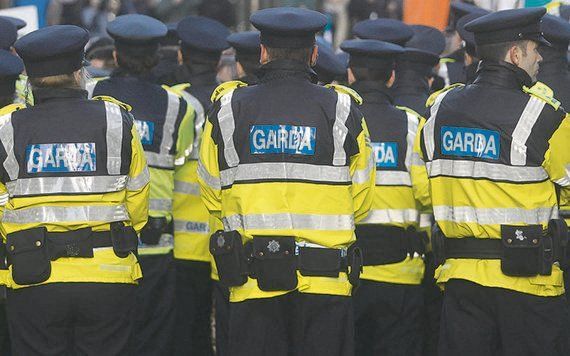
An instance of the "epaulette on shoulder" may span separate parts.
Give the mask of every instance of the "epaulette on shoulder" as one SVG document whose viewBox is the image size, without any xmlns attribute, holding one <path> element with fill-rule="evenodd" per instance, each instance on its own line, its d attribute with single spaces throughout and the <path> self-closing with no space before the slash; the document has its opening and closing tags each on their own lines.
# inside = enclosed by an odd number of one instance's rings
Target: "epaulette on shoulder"
<svg viewBox="0 0 570 356">
<path fill-rule="evenodd" d="M 530 95 L 535 97 L 545 102 L 550 105 L 557 111 L 560 107 L 561 103 L 553 97 L 554 91 L 549 87 L 545 84 L 541 82 L 537 82 L 532 88 L 523 87 L 523 91 Z"/>
<path fill-rule="evenodd" d="M 456 63 L 456 60 L 452 58 L 449 58 L 445 57 L 440 59 L 439 63 Z"/>
<path fill-rule="evenodd" d="M 407 107 L 401 106 L 396 106 L 397 109 L 404 111 L 410 114 L 419 118 L 423 117 L 421 115 L 412 109 Z"/>
<path fill-rule="evenodd" d="M 444 88 L 431 94 L 427 100 L 426 103 L 426 107 L 432 106 L 435 102 L 437 98 L 440 95 L 453 89 L 464 86 L 464 84 L 460 83 L 455 83 Z"/>
<path fill-rule="evenodd" d="M 326 84 L 325 87 L 334 89 L 337 92 L 346 94 L 352 97 L 358 105 L 362 105 L 363 101 L 362 97 L 353 89 L 339 84 Z"/>
<path fill-rule="evenodd" d="M 180 83 L 182 84 L 177 84 L 169 87 L 167 86 L 163 86 L 164 88 L 168 90 L 169 88 L 176 92 L 181 93 L 191 86 L 191 84 L 189 83 Z"/>
<path fill-rule="evenodd" d="M 218 101 L 223 96 L 233 91 L 238 88 L 248 86 L 247 83 L 240 81 L 235 80 L 237 81 L 230 81 L 220 84 L 213 92 L 211 96 L 211 101 L 214 102 Z"/>
<path fill-rule="evenodd" d="M 13 103 L 15 104 L 10 104 L 1 108 L 0 109 L 0 116 L 3 116 L 22 109 L 26 108 L 26 105 L 25 105 L 21 103 Z"/>
<path fill-rule="evenodd" d="M 94 100 L 98 100 L 110 102 L 115 104 L 119 106 L 128 112 L 132 111 L 132 106 L 131 106 L 112 97 L 111 96 L 99 95 L 100 96 L 95 96 L 91 99 Z"/>
</svg>

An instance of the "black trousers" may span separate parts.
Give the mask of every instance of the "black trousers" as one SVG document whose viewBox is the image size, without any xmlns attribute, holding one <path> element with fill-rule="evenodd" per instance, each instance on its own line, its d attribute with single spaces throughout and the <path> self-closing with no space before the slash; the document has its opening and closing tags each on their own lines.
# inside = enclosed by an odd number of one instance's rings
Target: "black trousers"
<svg viewBox="0 0 570 356">
<path fill-rule="evenodd" d="M 436 285 L 436 281 L 434 275 L 436 268 L 432 252 L 426 253 L 425 264 L 426 267 L 423 281 L 422 282 L 422 287 L 424 295 L 423 320 L 423 341 L 424 343 L 422 356 L 433 356 L 437 355 L 437 349 L 440 325 L 441 310 L 443 301 L 443 293 L 440 288 Z"/>
<path fill-rule="evenodd" d="M 407 285 L 377 282 L 365 280 L 361 280 L 361 284 L 354 295 L 355 335 L 355 354 L 359 356 L 373 355 L 408 356 L 422 355 L 423 339 L 422 322 L 423 292 L 420 285 Z"/>
<path fill-rule="evenodd" d="M 212 282 L 210 277 L 211 269 L 209 262 L 182 260 L 175 259 L 176 271 L 176 316 L 175 339 L 175 355 L 190 355 L 209 356 L 213 354 L 211 336 L 212 289 Z"/>
<path fill-rule="evenodd" d="M 13 355 L 58 355 L 132 355 L 130 346 L 133 327 L 133 309 L 136 286 L 124 284 L 82 283 L 55 283 L 7 291 L 7 307 Z"/>
<path fill-rule="evenodd" d="M 214 309 L 215 319 L 214 318 L 215 325 L 215 334 L 216 356 L 230 356 L 231 354 L 228 347 L 229 337 L 229 315 L 230 311 L 229 294 L 229 290 L 217 281 L 213 281 L 213 291 Z"/>
<path fill-rule="evenodd" d="M 0 304 L 0 356 L 10 356 L 10 342 L 7 318 L 5 304 L 3 300 Z"/>
<path fill-rule="evenodd" d="M 439 355 L 470 355 L 509 356 L 540 355 L 557 356 L 570 355 L 568 340 L 568 325 L 569 315 L 565 297 L 541 297 L 499 288 L 486 287 L 464 280 L 452 280 L 446 283 L 442 312 L 439 345 Z"/>
<path fill-rule="evenodd" d="M 255 356 L 259 355 L 268 356 L 350 356 L 354 354 L 352 299 L 348 297 L 310 294 L 303 294 L 296 292 L 291 292 L 285 295 L 271 298 L 253 299 L 242 302 L 230 304 L 230 324 L 229 347 L 232 356 Z"/>
<path fill-rule="evenodd" d="M 172 355 L 174 348 L 174 331 L 176 318 L 175 303 L 176 271 L 173 257 L 172 253 L 164 255 L 143 255 L 138 257 L 143 273 L 143 278 L 139 283 L 139 288 L 137 289 L 135 315 L 135 335 L 136 355 Z"/>
</svg>

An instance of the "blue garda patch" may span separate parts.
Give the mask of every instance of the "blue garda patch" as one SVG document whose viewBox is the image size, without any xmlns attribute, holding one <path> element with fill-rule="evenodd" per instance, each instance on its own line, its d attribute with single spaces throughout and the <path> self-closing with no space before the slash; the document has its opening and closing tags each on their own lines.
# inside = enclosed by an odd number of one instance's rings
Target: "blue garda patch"
<svg viewBox="0 0 570 356">
<path fill-rule="evenodd" d="M 443 155 L 471 157 L 490 159 L 497 160 L 500 154 L 500 132 L 482 129 L 446 126 L 441 127 L 441 150 Z"/>
<path fill-rule="evenodd" d="M 152 145 L 154 140 L 154 129 L 155 125 L 154 122 L 150 121 L 146 121 L 134 120 L 134 122 L 135 126 L 140 138 L 143 145 Z"/>
<path fill-rule="evenodd" d="M 295 155 L 314 155 L 316 143 L 316 128 L 304 126 L 282 125 L 253 125 L 250 129 L 249 140 L 251 154 L 268 154 L 279 153 Z"/>
<path fill-rule="evenodd" d="M 96 148 L 95 143 L 61 143 L 57 144 L 38 144 L 28 145 L 26 149 L 27 173 L 56 172 L 64 173 L 67 172 L 92 172 L 96 170 Z"/>
<path fill-rule="evenodd" d="M 393 168 L 398 166 L 398 144 L 395 142 L 372 142 L 376 163 L 376 168 Z"/>
</svg>

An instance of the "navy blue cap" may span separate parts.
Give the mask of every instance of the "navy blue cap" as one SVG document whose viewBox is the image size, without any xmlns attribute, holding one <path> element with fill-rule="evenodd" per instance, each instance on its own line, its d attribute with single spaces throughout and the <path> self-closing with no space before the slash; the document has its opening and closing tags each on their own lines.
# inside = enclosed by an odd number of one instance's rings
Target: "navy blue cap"
<svg viewBox="0 0 570 356">
<path fill-rule="evenodd" d="M 27 23 L 23 20 L 19 18 L 8 16 L 0 16 L 0 18 L 4 18 L 9 20 L 10 21 L 16 26 L 17 30 L 19 30 L 27 26 Z"/>
<path fill-rule="evenodd" d="M 89 60 L 96 58 L 112 58 L 112 53 L 114 49 L 114 41 L 112 38 L 105 36 L 101 36 L 99 37 L 94 37 L 90 39 L 85 48 L 85 57 Z"/>
<path fill-rule="evenodd" d="M 432 76 L 434 67 L 439 63 L 440 57 L 430 52 L 425 51 L 413 48 L 406 48 L 404 52 L 398 57 L 396 66 L 398 70 L 410 70 L 420 75 L 427 77 Z"/>
<path fill-rule="evenodd" d="M 560 13 L 560 17 L 568 21 L 570 21 L 570 5 L 561 5 L 559 9 Z"/>
<path fill-rule="evenodd" d="M 5 17 L 0 17 L 0 49 L 7 50 L 11 48 L 17 39 L 17 29 L 15 25 L 11 21 Z"/>
<path fill-rule="evenodd" d="M 550 15 L 547 15 L 543 17 L 541 25 L 541 30 L 545 38 L 551 43 L 553 47 L 567 50 L 570 43 L 570 23 L 562 18 Z"/>
<path fill-rule="evenodd" d="M 341 45 L 341 49 L 350 54 L 349 67 L 380 68 L 393 67 L 396 59 L 400 55 L 405 51 L 401 46 L 391 43 L 382 41 L 362 39 L 363 40 L 350 40 L 344 41 Z"/>
<path fill-rule="evenodd" d="M 221 23 L 215 20 L 209 18 L 197 16 L 188 16 L 179 22 L 177 29 L 177 32 L 183 47 L 190 48 L 202 52 L 210 53 L 218 55 L 230 46 L 226 40 L 230 33 L 229 29 Z"/>
<path fill-rule="evenodd" d="M 381 18 L 383 19 L 366 20 L 359 22 L 354 25 L 352 30 L 354 35 L 362 39 L 369 39 L 383 41 L 403 46 L 414 36 L 414 32 L 411 27 L 398 20 Z"/>
<path fill-rule="evenodd" d="M 334 56 L 336 56 L 338 60 L 342 62 L 345 67 L 348 67 L 350 56 L 347 52 L 341 51 L 340 51 Z"/>
<path fill-rule="evenodd" d="M 489 11 L 475 5 L 469 4 L 461 1 L 451 3 L 450 8 L 452 13 L 458 21 L 462 17 L 471 14 L 475 13 L 484 14 L 488 14 Z"/>
<path fill-rule="evenodd" d="M 26 72 L 29 77 L 42 77 L 73 73 L 82 67 L 84 62 L 84 48 L 89 39 L 89 34 L 87 30 L 73 25 L 55 25 L 42 28 L 26 35 L 15 42 L 14 48 L 25 64 Z"/>
<path fill-rule="evenodd" d="M 247 32 L 234 33 L 227 37 L 227 42 L 236 50 L 237 54 L 255 55 L 259 56 L 260 52 L 260 33 L 257 31 L 245 31 Z"/>
<path fill-rule="evenodd" d="M 138 45 L 157 44 L 167 33 L 167 26 L 160 21 L 149 16 L 137 14 L 130 14 L 119 16 L 107 25 L 107 33 L 113 38 L 117 44 L 134 45 Z"/>
<path fill-rule="evenodd" d="M 316 41 L 318 48 L 318 56 L 316 64 L 313 69 L 314 69 L 318 77 L 321 82 L 331 82 L 337 78 L 345 76 L 347 71 L 347 67 L 343 61 L 342 61 L 336 56 L 332 47 L 325 39 L 317 35 Z"/>
<path fill-rule="evenodd" d="M 19 76 L 22 72 L 24 68 L 22 60 L 11 52 L 6 50 L 0 50 L 0 96 L 9 96 L 14 94 L 15 90 L 15 83 Z"/>
<path fill-rule="evenodd" d="M 445 37 L 442 32 L 435 28 L 429 26 L 419 25 L 411 25 L 412 29 L 414 32 L 414 36 L 406 43 L 406 47 L 414 48 L 433 53 L 439 55 L 444 51 L 446 46 L 446 42 Z"/>
<path fill-rule="evenodd" d="M 541 7 L 534 8 L 516 9 L 500 11 L 488 14 L 478 18 L 470 22 L 465 25 L 465 30 L 474 33 L 476 45 L 492 44 L 522 40 L 531 40 L 539 42 L 548 43 L 541 34 L 540 23 L 542 18 L 546 13 L 546 9 Z"/>
<path fill-rule="evenodd" d="M 261 43 L 269 47 L 276 48 L 307 48 L 315 45 L 315 34 L 323 29 L 327 23 L 327 19 L 325 15 L 315 11 L 301 8 L 283 7 L 262 9 L 251 15 L 250 21 L 261 33 Z"/>
</svg>

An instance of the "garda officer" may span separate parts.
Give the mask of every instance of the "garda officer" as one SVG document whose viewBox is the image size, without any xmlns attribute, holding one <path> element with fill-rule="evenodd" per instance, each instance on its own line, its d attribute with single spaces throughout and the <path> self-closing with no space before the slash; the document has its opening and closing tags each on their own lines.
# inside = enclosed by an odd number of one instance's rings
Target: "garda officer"
<svg viewBox="0 0 570 356">
<path fill-rule="evenodd" d="M 160 55 L 159 63 L 153 68 L 152 73 L 161 85 L 162 84 L 162 80 L 166 75 L 170 75 L 178 66 L 178 55 L 180 47 L 179 44 L 180 41 L 177 34 L 176 30 L 178 23 L 170 23 L 166 25 L 167 27 L 167 34 L 160 41 L 159 57 Z"/>
<path fill-rule="evenodd" d="M 381 19 L 366 20 L 357 23 L 353 26 L 352 31 L 357 38 L 364 39 L 371 39 L 383 41 L 403 46 L 414 36 L 414 32 L 411 27 L 398 20 L 381 18 Z"/>
<path fill-rule="evenodd" d="M 24 62 L 35 98 L 35 106 L 2 116 L 0 130 L 2 173 L 0 188 L 3 192 L 2 231 L 8 254 L 9 270 L 3 274 L 3 282 L 8 286 L 7 306 L 14 355 L 48 354 L 90 354 L 113 355 L 129 353 L 136 280 L 142 276 L 136 257 L 137 233 L 147 222 L 149 176 L 142 148 L 131 117 L 119 104 L 105 101 L 87 101 L 87 94 L 80 86 L 84 47 L 88 40 L 88 31 L 74 26 L 64 25 L 47 27 L 26 35 L 16 42 L 15 49 Z"/>
<path fill-rule="evenodd" d="M 172 256 L 173 243 L 172 224 L 172 213 L 175 161 L 184 161 L 186 149 L 192 145 L 194 110 L 175 91 L 154 83 L 150 70 L 156 65 L 160 39 L 166 35 L 167 27 L 159 21 L 144 15 L 125 15 L 118 17 L 107 26 L 108 34 L 115 39 L 115 49 L 114 56 L 119 68 L 108 78 L 89 85 L 93 97 L 113 97 L 131 106 L 136 126 L 139 132 L 149 167 L 151 181 L 149 221 L 141 233 L 141 245 L 139 249 L 140 263 L 145 276 L 138 289 L 136 344 L 138 354 L 172 353 L 173 336 L 176 314 L 174 309 L 175 289 L 175 268 Z"/>
<path fill-rule="evenodd" d="M 258 79 L 256 73 L 259 67 L 260 49 L 260 35 L 258 31 L 247 31 L 245 32 L 235 33 L 228 36 L 227 41 L 229 45 L 234 48 L 237 71 L 239 80 L 249 85 L 253 85 L 257 83 Z"/>
<path fill-rule="evenodd" d="M 438 228 L 432 235 L 432 246 L 441 265 L 436 272 L 438 283 L 445 284 L 439 350 L 440 355 L 511 355 L 532 354 L 565 355 L 569 353 L 566 327 L 568 320 L 560 264 L 564 264 L 565 228 L 558 219 L 557 192 L 567 193 L 570 189 L 568 141 L 570 137 L 570 118 L 556 100 L 529 88 L 536 79 L 540 57 L 536 48 L 541 40 L 540 21 L 545 13 L 544 7 L 495 12 L 467 23 L 466 29 L 474 33 L 478 52 L 482 60 L 477 78 L 473 85 L 452 87 L 433 95 L 429 101 L 430 117 L 421 132 L 421 154 L 427 163 L 433 209 Z"/>
<path fill-rule="evenodd" d="M 352 336 L 353 325 L 350 281 L 356 282 L 360 263 L 359 253 L 348 262 L 346 249 L 354 242 L 354 223 L 365 217 L 371 205 L 374 170 L 367 128 L 354 100 L 361 101 L 357 94 L 345 87 L 326 88 L 312 83 L 310 66 L 316 62 L 315 33 L 325 26 L 327 17 L 314 11 L 297 8 L 269 8 L 254 13 L 249 20 L 261 31 L 261 74 L 259 84 L 250 87 L 234 82 L 223 84 L 214 93 L 215 104 L 206 124 L 200 152 L 199 176 L 203 200 L 213 216 L 223 222 L 224 229 L 211 236 L 210 250 L 214 256 L 222 284 L 230 286 L 230 323 L 229 348 L 233 355 L 352 355 L 354 346 Z"/>
<path fill-rule="evenodd" d="M 388 89 L 394 81 L 394 68 L 397 56 L 405 52 L 402 47 L 390 43 L 373 40 L 349 40 L 342 43 L 341 48 L 350 54 L 349 68 L 350 76 L 356 80 L 350 86 L 360 93 L 363 99 L 362 112 L 367 119 L 376 163 L 376 183 L 372 208 L 369 214 L 356 228 L 357 244 L 362 250 L 364 259 L 361 285 L 354 297 L 356 355 L 421 355 L 423 294 L 420 284 L 424 273 L 424 264 L 422 257 L 425 253 L 427 234 L 419 235 L 420 204 L 414 197 L 412 184 L 427 184 L 427 177 L 423 162 L 412 159 L 413 146 L 421 117 L 409 108 L 395 107 Z"/>
<path fill-rule="evenodd" d="M 465 84 L 471 84 L 476 78 L 480 60 L 476 50 L 475 38 L 473 33 L 465 30 L 465 25 L 470 22 L 486 14 L 474 13 L 462 17 L 457 24 L 457 30 L 463 42 L 464 54 L 464 68 Z"/>
<path fill-rule="evenodd" d="M 329 43 L 324 40 L 325 39 L 317 35 L 316 42 L 318 49 L 318 57 L 314 69 L 318 77 L 318 81 L 324 85 L 336 82 L 340 80 L 346 81 L 347 73 L 347 67 L 343 61 L 335 55 L 334 50 Z"/>
<path fill-rule="evenodd" d="M 230 47 L 226 40 L 230 33 L 228 29 L 217 21 L 202 17 L 190 16 L 180 21 L 177 27 L 177 32 L 181 42 L 180 55 L 183 63 L 176 69 L 167 83 L 179 84 L 172 88 L 183 96 L 194 108 L 196 113 L 193 144 L 188 150 L 188 155 L 182 166 L 177 169 L 175 177 L 173 214 L 175 235 L 174 253 L 177 279 L 176 297 L 177 320 L 175 350 L 176 354 L 184 354 L 190 350 L 200 355 L 208 355 L 212 353 L 210 335 L 210 319 L 212 307 L 211 257 L 208 252 L 209 226 L 209 213 L 200 199 L 197 174 L 199 145 L 205 119 L 205 113 L 211 105 L 210 97 L 218 83 L 216 77 L 216 68 L 223 50 Z"/>
<path fill-rule="evenodd" d="M 107 78 L 116 67 L 115 61 L 113 56 L 114 48 L 114 40 L 108 37 L 105 36 L 101 37 L 91 38 L 86 47 L 85 52 L 86 59 L 91 63 L 86 69 L 92 78 Z"/>
</svg>

